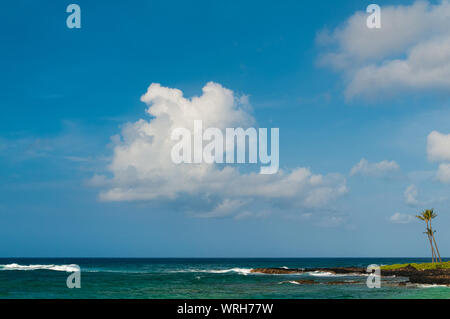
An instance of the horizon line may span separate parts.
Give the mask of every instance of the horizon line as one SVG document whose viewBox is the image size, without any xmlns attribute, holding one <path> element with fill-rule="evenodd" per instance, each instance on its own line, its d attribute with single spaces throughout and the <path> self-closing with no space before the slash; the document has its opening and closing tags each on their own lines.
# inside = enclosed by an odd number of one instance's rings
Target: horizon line
<svg viewBox="0 0 450 319">
<path fill-rule="evenodd" d="M 353 259 L 357 258 L 361 259 L 363 258 L 367 259 L 386 258 L 406 258 L 427 259 L 432 257 L 410 257 L 404 256 L 388 257 L 384 256 L 366 257 L 303 257 L 103 257 L 105 256 L 99 257 L 74 256 L 56 257 L 29 256 L 25 256 L 17 257 L 19 256 L 9 257 L 4 257 L 0 256 L 0 259 L 12 259 L 16 258 L 21 259 L 65 259 L 73 258 L 84 259 L 328 259 L 332 258 L 339 259 L 337 258 L 346 259 Z M 450 259 L 450 257 L 442 257 L 442 259 Z"/>
</svg>

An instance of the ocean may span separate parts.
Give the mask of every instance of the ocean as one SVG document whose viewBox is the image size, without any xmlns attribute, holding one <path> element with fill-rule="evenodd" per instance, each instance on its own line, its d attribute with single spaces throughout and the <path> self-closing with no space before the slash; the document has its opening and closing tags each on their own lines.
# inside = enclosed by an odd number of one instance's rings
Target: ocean
<svg viewBox="0 0 450 319">
<path fill-rule="evenodd" d="M 244 298 L 307 299 L 408 298 L 450 298 L 450 287 L 443 286 L 421 285 L 398 286 L 398 283 L 407 279 L 398 277 L 382 278 L 381 288 L 369 289 L 366 284 L 367 276 L 355 275 L 335 275 L 323 272 L 283 275 L 274 275 L 250 273 L 251 268 L 266 267 L 281 267 L 296 268 L 357 266 L 366 267 L 371 264 L 383 265 L 397 263 L 420 262 L 430 262 L 429 258 L 256 258 L 249 259 L 243 258 L 121 258 L 0 258 L 0 298 L 89 298 L 136 298 L 140 299 L 155 298 Z M 76 268 L 77 264 L 81 270 L 81 288 L 67 289 L 66 280 Z M 313 279 L 318 284 L 297 284 L 294 280 Z M 340 285 L 329 285 L 334 281 L 340 281 Z"/>
</svg>

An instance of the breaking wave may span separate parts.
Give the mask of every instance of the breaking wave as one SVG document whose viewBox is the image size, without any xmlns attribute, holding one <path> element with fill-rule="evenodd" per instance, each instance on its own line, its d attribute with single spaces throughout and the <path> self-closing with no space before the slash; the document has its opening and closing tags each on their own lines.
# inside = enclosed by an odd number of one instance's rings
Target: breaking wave
<svg viewBox="0 0 450 319">
<path fill-rule="evenodd" d="M 416 286 L 419 288 L 432 288 L 443 287 L 450 288 L 450 285 L 438 284 L 417 284 Z"/>
<path fill-rule="evenodd" d="M 80 270 L 79 266 L 74 264 L 66 265 L 56 265 L 52 264 L 48 265 L 20 265 L 15 263 L 11 263 L 13 264 L 0 265 L 0 270 L 13 270 L 17 271 L 24 270 L 22 271 L 41 270 L 49 270 L 58 271 L 73 272 L 80 271 Z"/>
<path fill-rule="evenodd" d="M 335 274 L 335 273 L 323 271 L 312 271 L 306 273 L 311 276 L 322 277 L 344 277 L 363 276 L 368 276 L 368 274 L 356 273 L 355 273 Z"/>
<path fill-rule="evenodd" d="M 205 269 L 194 269 L 182 270 L 170 271 L 175 273 L 179 272 L 183 272 L 202 273 L 211 273 L 218 274 L 234 272 L 239 274 L 246 275 L 250 274 L 252 270 L 252 268 L 232 268 L 230 269 L 209 269 L 211 270 Z"/>
</svg>

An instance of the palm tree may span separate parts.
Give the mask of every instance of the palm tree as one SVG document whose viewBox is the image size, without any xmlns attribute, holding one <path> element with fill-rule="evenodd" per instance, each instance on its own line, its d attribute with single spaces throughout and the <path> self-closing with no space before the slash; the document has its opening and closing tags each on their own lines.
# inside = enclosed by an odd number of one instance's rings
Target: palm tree
<svg viewBox="0 0 450 319">
<path fill-rule="evenodd" d="M 431 217 L 430 210 L 424 210 L 420 215 L 416 215 L 417 218 L 421 220 L 426 222 L 426 232 L 424 232 L 428 237 L 431 249 L 432 255 L 432 262 L 433 264 L 437 260 L 434 249 L 431 237 L 432 232 L 431 231 L 429 227 L 429 223 L 431 219 Z"/>
<path fill-rule="evenodd" d="M 429 222 L 431 237 L 433 240 L 436 250 L 437 254 L 439 257 L 439 262 L 442 262 L 441 258 L 434 235 L 435 231 L 432 230 L 431 221 L 433 219 L 437 217 L 437 214 L 435 214 L 433 209 L 429 210 L 427 210 L 428 212 L 429 218 Z"/>
</svg>

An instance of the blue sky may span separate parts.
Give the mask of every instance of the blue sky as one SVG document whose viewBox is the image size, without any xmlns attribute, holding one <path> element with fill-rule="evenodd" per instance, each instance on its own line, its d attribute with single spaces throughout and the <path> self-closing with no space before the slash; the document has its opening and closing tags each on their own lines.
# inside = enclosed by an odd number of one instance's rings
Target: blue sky
<svg viewBox="0 0 450 319">
<path fill-rule="evenodd" d="M 66 1 L 4 1 L 0 6 L 0 219 L 0 256 L 247 257 L 429 256 L 423 225 L 411 218 L 422 209 L 434 207 L 439 216 L 435 223 L 441 256 L 449 256 L 450 194 L 450 132 L 449 121 L 450 29 L 444 15 L 450 11 L 448 2 L 380 1 L 382 29 L 370 31 L 365 25 L 367 1 L 281 1 L 247 1 L 243 3 L 228 1 L 132 1 L 77 1 L 81 8 L 82 29 L 66 28 Z M 130 152 L 141 140 L 135 136 L 133 123 L 143 120 L 147 127 L 159 127 L 145 111 L 150 107 L 140 100 L 153 82 L 169 90 L 180 89 L 186 99 L 201 95 L 208 82 L 214 82 L 219 93 L 231 90 L 235 97 L 247 96 L 252 111 L 247 111 L 259 127 L 280 127 L 280 167 L 285 175 L 251 179 L 248 168 L 234 166 L 234 179 L 217 179 L 218 187 L 212 190 L 203 180 L 193 185 L 182 174 L 175 180 L 168 168 L 156 165 L 159 154 L 152 146 Z M 244 196 L 231 191 L 237 183 L 255 189 Z M 298 172 L 311 174 L 291 186 L 285 183 Z M 135 168 L 137 176 L 125 175 L 123 167 Z M 163 127 L 156 130 L 157 138 L 165 138 Z M 311 175 L 322 179 L 318 186 L 311 179 Z M 226 121 L 230 114 L 222 113 L 219 119 Z M 148 153 L 147 162 L 135 162 Z M 130 135 L 126 141 L 127 127 L 132 127 Z M 162 184 L 154 183 L 157 174 Z M 121 199 L 125 191 L 130 197 Z"/>
</svg>

